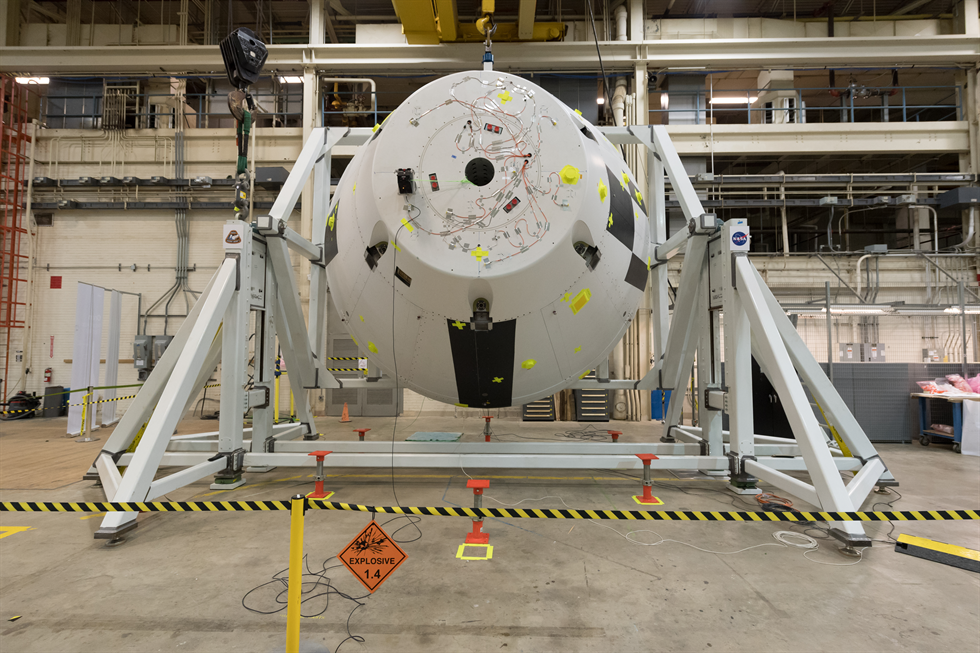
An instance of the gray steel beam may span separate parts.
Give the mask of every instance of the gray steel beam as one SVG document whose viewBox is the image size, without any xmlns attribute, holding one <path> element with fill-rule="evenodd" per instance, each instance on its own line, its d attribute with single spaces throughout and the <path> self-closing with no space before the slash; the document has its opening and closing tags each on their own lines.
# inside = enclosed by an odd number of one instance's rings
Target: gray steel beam
<svg viewBox="0 0 980 653">
<path fill-rule="evenodd" d="M 736 67 L 761 68 L 885 66 L 892 67 L 933 64 L 974 66 L 980 55 L 980 41 L 971 35 L 955 34 L 930 36 L 740 39 L 631 41 L 599 43 L 605 71 L 632 73 L 637 61 L 647 61 L 661 68 L 698 66 L 710 71 Z M 224 67 L 217 47 L 191 46 L 46 47 L 42 46 L 5 47 L 0 58 L 0 72 L 29 72 L 36 75 L 136 73 L 211 73 Z M 359 44 L 270 44 L 266 70 L 298 72 L 310 66 L 355 72 L 435 71 L 446 72 L 474 68 L 482 59 L 482 43 L 448 44 L 431 45 L 379 44 L 371 47 Z M 508 71 L 595 71 L 598 61 L 595 48 L 583 47 L 582 42 L 494 43 L 494 68 Z"/>
</svg>

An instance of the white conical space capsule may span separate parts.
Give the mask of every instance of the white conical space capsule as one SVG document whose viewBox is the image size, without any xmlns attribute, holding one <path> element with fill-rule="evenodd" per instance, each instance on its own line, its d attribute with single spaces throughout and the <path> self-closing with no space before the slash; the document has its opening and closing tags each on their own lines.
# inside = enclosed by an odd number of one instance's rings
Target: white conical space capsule
<svg viewBox="0 0 980 653">
<path fill-rule="evenodd" d="M 400 384 L 439 401 L 474 407 L 502 407 L 532 402 L 564 388 L 604 361 L 632 321 L 647 281 L 650 250 L 646 200 L 618 150 L 588 122 L 546 91 L 521 78 L 497 72 L 465 72 L 444 77 L 418 90 L 390 115 L 350 163 L 337 188 L 328 217 L 326 239 L 327 276 L 332 297 L 349 333 L 366 356 Z"/>
</svg>

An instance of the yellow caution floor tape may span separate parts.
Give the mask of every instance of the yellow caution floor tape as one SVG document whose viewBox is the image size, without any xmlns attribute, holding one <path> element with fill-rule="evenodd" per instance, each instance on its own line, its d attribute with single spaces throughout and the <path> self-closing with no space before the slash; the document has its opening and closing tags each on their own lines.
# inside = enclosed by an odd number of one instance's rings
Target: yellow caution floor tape
<svg viewBox="0 0 980 653">
<path fill-rule="evenodd" d="M 980 510 L 941 510 L 854 512 L 757 512 L 601 510 L 581 509 L 533 509 L 442 507 L 408 507 L 372 506 L 306 499 L 308 509 L 354 511 L 370 513 L 465 517 L 556 519 L 761 522 L 902 521 L 935 521 L 980 520 Z M 216 501 L 208 502 L 0 502 L 0 512 L 205 512 L 290 510 L 290 501 Z"/>
</svg>

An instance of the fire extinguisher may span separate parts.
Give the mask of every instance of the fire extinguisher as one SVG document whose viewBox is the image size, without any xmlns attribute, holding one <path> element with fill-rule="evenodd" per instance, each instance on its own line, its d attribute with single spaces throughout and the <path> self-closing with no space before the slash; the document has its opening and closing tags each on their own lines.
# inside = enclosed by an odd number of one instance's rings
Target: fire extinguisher
<svg viewBox="0 0 980 653">
<path fill-rule="evenodd" d="M 44 370 L 44 383 L 51 383 L 52 381 L 53 370 L 49 367 Z"/>
</svg>

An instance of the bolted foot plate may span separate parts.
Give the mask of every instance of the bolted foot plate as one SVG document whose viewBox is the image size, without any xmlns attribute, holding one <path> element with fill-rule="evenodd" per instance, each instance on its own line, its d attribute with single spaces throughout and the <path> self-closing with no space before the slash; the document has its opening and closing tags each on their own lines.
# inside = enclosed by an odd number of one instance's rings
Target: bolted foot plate
<svg viewBox="0 0 980 653">
<path fill-rule="evenodd" d="M 872 541 L 870 537 L 864 534 L 858 535 L 853 535 L 837 528 L 830 528 L 829 533 L 830 535 L 845 545 L 840 551 L 846 555 L 850 555 L 843 549 L 852 548 L 866 548 L 872 546 Z"/>
<path fill-rule="evenodd" d="M 94 534 L 94 539 L 103 539 L 110 540 L 117 539 L 124 534 L 137 528 L 138 524 L 137 520 L 132 520 L 118 527 L 112 528 L 99 528 Z"/>
<path fill-rule="evenodd" d="M 245 485 L 247 481 L 244 477 L 238 477 L 238 480 L 228 479 L 232 482 L 221 482 L 217 479 L 210 485 L 210 489 L 215 490 L 231 490 Z"/>
<path fill-rule="evenodd" d="M 761 493 L 761 490 L 755 487 L 740 487 L 733 485 L 729 484 L 727 488 L 734 493 L 740 495 L 756 495 Z"/>
</svg>

